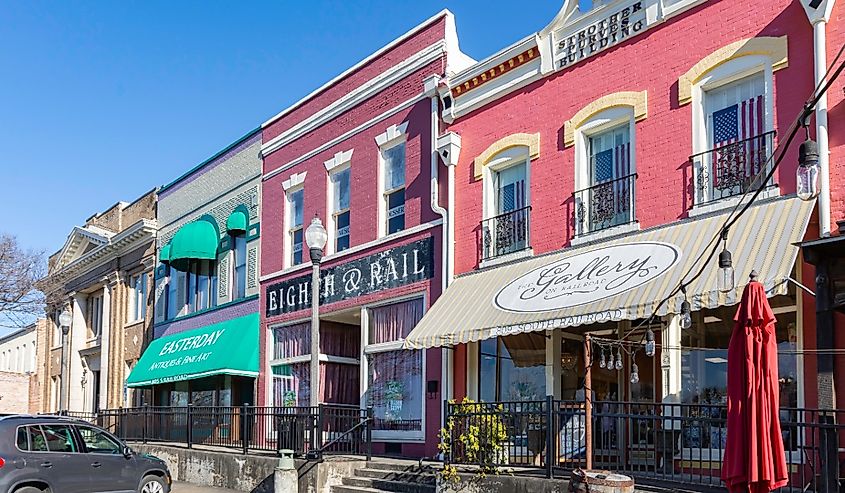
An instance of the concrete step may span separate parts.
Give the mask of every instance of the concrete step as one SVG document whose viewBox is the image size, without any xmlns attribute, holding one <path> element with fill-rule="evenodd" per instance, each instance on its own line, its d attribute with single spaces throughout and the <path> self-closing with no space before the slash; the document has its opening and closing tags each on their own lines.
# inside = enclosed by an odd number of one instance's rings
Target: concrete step
<svg viewBox="0 0 845 493">
<path fill-rule="evenodd" d="M 376 489 L 380 491 L 416 493 L 435 493 L 435 485 L 382 479 L 353 477 L 342 478 L 343 486 L 362 487 Z"/>
<path fill-rule="evenodd" d="M 434 470 L 422 472 L 420 471 L 400 471 L 384 470 L 371 467 L 355 470 L 354 474 L 356 477 L 388 480 L 405 482 L 423 484 L 429 484 L 434 485 L 436 482 L 436 475 Z"/>
<path fill-rule="evenodd" d="M 374 488 L 339 485 L 335 485 L 331 487 L 332 489 L 332 493 L 386 493 L 382 490 L 374 489 Z"/>
<path fill-rule="evenodd" d="M 425 461 L 421 463 L 419 462 L 421 461 L 381 459 L 375 459 L 370 461 L 367 468 L 372 469 L 398 471 L 407 471 L 430 472 L 438 470 L 442 467 L 442 463 Z"/>
</svg>

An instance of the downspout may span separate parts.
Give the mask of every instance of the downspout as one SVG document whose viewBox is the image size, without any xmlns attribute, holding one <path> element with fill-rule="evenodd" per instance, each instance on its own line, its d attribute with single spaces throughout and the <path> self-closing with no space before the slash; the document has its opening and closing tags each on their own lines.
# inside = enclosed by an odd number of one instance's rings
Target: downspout
<svg viewBox="0 0 845 493">
<path fill-rule="evenodd" d="M 818 202 L 819 208 L 819 224 L 821 237 L 829 237 L 831 233 L 830 208 L 830 179 L 829 156 L 828 119 L 828 102 L 826 92 L 820 96 L 815 108 L 816 126 L 816 139 L 819 147 L 820 193 Z M 823 86 L 827 65 L 826 42 L 826 28 L 827 20 L 825 16 L 813 21 L 814 63 L 815 83 L 817 88 Z"/>
<path fill-rule="evenodd" d="M 440 132 L 439 101 L 437 90 L 440 80 L 439 75 L 433 75 L 424 81 L 425 94 L 430 97 L 430 152 L 431 160 L 430 203 L 432 211 L 441 216 L 442 220 L 441 237 L 442 241 L 441 250 L 442 254 L 441 269 L 441 295 L 445 292 L 451 279 L 452 249 L 451 234 L 452 202 L 450 197 L 448 210 L 439 204 L 439 156 L 437 146 L 437 139 Z M 441 389 L 442 402 L 451 399 L 452 390 L 449 384 L 452 364 L 452 351 L 447 348 L 441 348 Z M 449 184 L 449 191 L 455 189 L 452 181 L 453 173 L 450 169 Z M 445 417 L 441 410 L 440 423 L 441 429 L 445 427 Z M 446 406 L 441 406 L 442 410 Z"/>
</svg>

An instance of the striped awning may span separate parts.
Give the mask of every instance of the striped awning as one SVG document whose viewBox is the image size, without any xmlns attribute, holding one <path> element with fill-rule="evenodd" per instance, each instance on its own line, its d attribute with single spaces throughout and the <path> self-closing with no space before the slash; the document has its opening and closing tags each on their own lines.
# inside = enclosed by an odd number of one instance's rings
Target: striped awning
<svg viewBox="0 0 845 493">
<path fill-rule="evenodd" d="M 657 307 L 679 284 L 701 268 L 712 245 L 711 240 L 718 236 L 730 210 L 689 219 L 639 232 L 479 271 L 457 277 L 405 340 L 405 348 L 415 349 L 455 345 L 499 336 L 610 321 L 641 319 L 656 314 L 679 313 L 684 296 L 679 294 Z M 718 255 L 705 267 L 702 276 L 687 285 L 687 297 L 693 311 L 737 304 L 752 270 L 756 270 L 770 297 L 786 293 L 798 251 L 796 243 L 802 240 L 815 202 L 804 202 L 792 196 L 764 201 L 751 207 L 731 228 L 727 243 L 735 270 L 736 288 L 727 294 L 717 290 Z"/>
</svg>

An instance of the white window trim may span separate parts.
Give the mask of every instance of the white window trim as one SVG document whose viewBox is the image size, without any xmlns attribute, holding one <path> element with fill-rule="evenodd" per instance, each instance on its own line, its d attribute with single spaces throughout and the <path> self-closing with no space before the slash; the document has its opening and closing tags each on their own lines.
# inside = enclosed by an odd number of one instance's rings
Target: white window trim
<svg viewBox="0 0 845 493">
<path fill-rule="evenodd" d="M 369 309 L 410 300 L 421 298 L 423 303 L 423 316 L 427 312 L 428 298 L 425 292 L 418 292 L 407 295 L 365 305 L 360 307 L 361 348 L 359 372 L 360 380 L 360 402 L 363 410 L 367 403 L 365 397 L 369 387 L 369 362 L 366 355 L 403 349 L 404 339 L 380 344 L 369 344 Z M 420 431 L 398 430 L 373 430 L 373 439 L 385 442 L 424 442 L 427 418 L 426 407 L 427 351 L 420 350 L 422 360 L 421 371 L 422 384 L 420 400 L 422 407 Z M 441 382 L 441 390 L 444 383 Z"/>
<path fill-rule="evenodd" d="M 482 206 L 484 219 L 490 219 L 496 215 L 494 174 L 514 166 L 525 164 L 525 182 L 526 204 L 531 206 L 531 162 L 530 149 L 526 146 L 514 146 L 503 151 L 497 154 L 489 160 L 482 170 L 483 202 Z"/>
<path fill-rule="evenodd" d="M 291 195 L 304 189 L 303 183 L 304 175 L 303 180 L 295 185 L 285 188 L 285 204 L 283 218 L 284 229 L 283 258 L 283 264 L 284 268 L 289 268 L 294 266 L 292 260 L 293 246 L 292 237 L 290 233 L 292 225 L 292 218 Z M 303 210 L 303 222 L 302 227 L 304 232 L 305 226 L 305 215 Z M 303 251 L 303 261 L 306 261 L 306 253 Z M 304 191 L 303 193 L 303 208 L 304 206 Z"/>
<path fill-rule="evenodd" d="M 634 106 L 617 106 L 602 111 L 591 117 L 581 125 L 575 129 L 575 191 L 581 191 L 591 186 L 589 148 L 589 138 L 610 129 L 627 123 L 629 130 L 629 140 L 631 148 L 629 156 L 630 164 L 630 174 L 637 174 L 636 149 L 636 119 Z M 599 239 L 640 230 L 638 221 L 612 227 L 597 231 L 588 231 L 579 233 L 576 219 L 574 226 L 574 235 L 571 241 L 571 246 L 582 244 Z M 636 217 L 636 194 L 635 194 L 632 214 Z M 573 202 L 573 207 L 577 206 Z"/>
<path fill-rule="evenodd" d="M 335 175 L 348 169 L 351 169 L 351 160 L 352 150 L 349 150 L 348 156 L 343 156 L 344 160 L 341 162 L 336 162 L 339 156 L 345 153 L 338 153 L 333 160 L 326 161 L 325 165 L 328 172 L 327 187 L 327 199 L 326 230 L 328 234 L 328 240 L 326 246 L 326 255 L 330 255 L 336 252 L 336 229 L 334 213 L 335 200 L 334 179 Z M 350 171 L 350 206 L 349 210 L 351 211 L 351 173 Z"/>
<path fill-rule="evenodd" d="M 139 323 L 145 320 L 146 316 L 146 309 L 142 309 L 140 318 L 135 316 L 135 315 L 138 310 L 137 301 L 137 289 L 133 282 L 147 276 L 147 272 L 140 272 L 129 275 L 129 289 L 130 293 L 129 306 L 129 316 L 126 324 L 129 325 Z M 147 280 L 145 287 L 144 299 L 147 298 L 149 294 L 149 281 Z"/>
<path fill-rule="evenodd" d="M 692 87 L 692 155 L 710 150 L 708 142 L 705 105 L 705 93 L 744 78 L 760 74 L 763 74 L 765 108 L 764 123 L 766 132 L 774 130 L 774 109 L 773 70 L 771 57 L 763 55 L 748 55 L 730 60 L 711 70 Z M 689 216 L 696 216 L 732 207 L 738 202 L 740 196 L 724 198 L 718 201 L 701 204 L 698 199 L 698 195 L 695 191 L 692 198 L 693 206 L 689 212 Z M 768 197 L 775 197 L 780 195 L 779 188 L 775 186 L 763 192 Z M 700 171 L 698 166 L 693 166 L 692 172 L 693 188 L 697 184 Z"/>
<path fill-rule="evenodd" d="M 375 142 L 379 148 L 378 159 L 378 171 L 377 178 L 379 194 L 378 197 L 379 204 L 378 211 L 378 239 L 387 236 L 387 211 L 385 181 L 385 164 L 384 153 L 388 150 L 396 146 L 407 142 L 407 132 L 408 122 L 402 122 L 404 123 L 391 125 L 382 133 L 375 137 Z M 405 186 L 407 190 L 407 148 L 406 146 L 405 165 L 406 173 L 405 182 Z"/>
</svg>

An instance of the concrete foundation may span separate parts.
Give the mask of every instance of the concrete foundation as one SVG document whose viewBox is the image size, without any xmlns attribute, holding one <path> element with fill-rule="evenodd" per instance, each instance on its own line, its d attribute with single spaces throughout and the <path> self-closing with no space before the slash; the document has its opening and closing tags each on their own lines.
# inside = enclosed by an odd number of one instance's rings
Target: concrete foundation
<svg viewBox="0 0 845 493">
<path fill-rule="evenodd" d="M 167 445 L 131 443 L 131 447 L 138 452 L 151 454 L 160 458 L 166 462 L 175 481 L 182 481 L 200 485 L 227 488 L 250 493 L 273 493 L 275 489 L 274 474 L 279 459 L 272 455 L 243 455 L 236 452 L 194 448 L 190 449 Z M 354 470 L 365 467 L 366 462 L 356 457 L 330 457 L 322 462 L 295 460 L 296 473 L 299 493 L 330 493 L 331 486 L 340 484 L 343 477 L 352 475 Z"/>
</svg>

